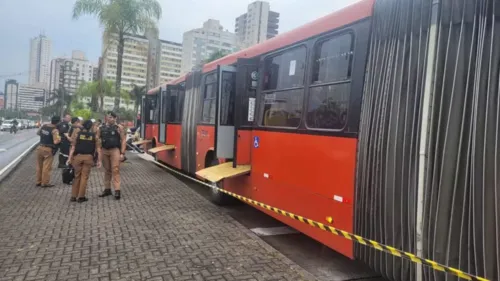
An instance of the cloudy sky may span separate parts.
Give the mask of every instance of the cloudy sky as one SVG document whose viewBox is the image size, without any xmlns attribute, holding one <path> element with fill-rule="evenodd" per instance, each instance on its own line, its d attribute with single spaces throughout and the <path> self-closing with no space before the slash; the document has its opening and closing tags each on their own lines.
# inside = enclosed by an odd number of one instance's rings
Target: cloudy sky
<svg viewBox="0 0 500 281">
<path fill-rule="evenodd" d="M 5 79 L 16 79 L 21 82 L 27 81 L 27 74 L 11 76 L 16 73 L 27 73 L 29 66 L 29 39 L 43 32 L 52 40 L 52 57 L 63 56 L 70 56 L 72 50 L 83 50 L 91 61 L 96 63 L 101 51 L 101 36 L 102 30 L 95 18 L 88 16 L 75 21 L 71 17 L 74 0 L 0 0 L 0 91 L 3 91 Z M 159 0 L 163 10 L 163 16 L 160 22 L 160 39 L 182 42 L 182 32 L 195 28 L 201 27 L 203 22 L 209 18 L 218 19 L 225 28 L 234 32 L 234 21 L 237 16 L 246 12 L 247 5 L 254 0 Z M 279 33 L 284 32 L 353 3 L 358 0 L 268 0 L 272 10 L 280 13 L 280 22 Z"/>
</svg>

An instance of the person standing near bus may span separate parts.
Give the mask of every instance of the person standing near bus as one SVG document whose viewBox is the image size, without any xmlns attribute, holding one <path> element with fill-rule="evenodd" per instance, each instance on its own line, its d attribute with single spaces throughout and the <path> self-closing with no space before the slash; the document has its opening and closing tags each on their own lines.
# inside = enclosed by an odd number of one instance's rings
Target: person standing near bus
<svg viewBox="0 0 500 281">
<path fill-rule="evenodd" d="M 40 137 L 40 141 L 37 150 L 36 178 L 36 186 L 40 186 L 45 188 L 49 187 L 53 187 L 54 185 L 50 183 L 53 159 L 53 150 L 55 150 L 57 145 L 61 142 L 61 138 L 57 129 L 56 126 L 60 121 L 60 116 L 54 116 L 51 120 L 51 124 L 44 125 L 36 132 Z"/>
<path fill-rule="evenodd" d="M 61 139 L 61 142 L 59 146 L 59 159 L 58 168 L 65 168 L 66 166 L 66 161 L 67 163 L 70 147 L 70 143 L 65 134 L 69 131 L 70 127 L 71 115 L 69 114 L 65 114 L 63 120 L 58 124 L 57 125 L 57 130 L 59 131 Z"/>
<path fill-rule="evenodd" d="M 94 155 L 97 151 L 99 161 L 97 163 L 97 167 L 100 168 L 101 162 L 101 151 L 97 145 L 98 141 L 96 135 L 92 130 L 92 120 L 86 120 L 81 128 L 75 128 L 71 137 L 72 143 L 69 159 L 69 164 L 71 164 L 75 172 L 75 176 L 72 187 L 72 195 L 70 201 L 74 202 L 78 201 L 80 203 L 87 201 L 86 190 L 88 180 L 94 161 Z"/>
<path fill-rule="evenodd" d="M 103 165 L 105 169 L 105 188 L 103 192 L 99 197 L 104 197 L 112 195 L 111 188 L 111 182 L 113 183 L 115 200 L 119 200 L 121 197 L 120 182 L 120 162 L 124 159 L 124 155 L 126 148 L 126 133 L 123 127 L 116 123 L 117 115 L 113 112 L 109 112 L 106 117 L 106 123 L 98 129 L 97 137 L 98 141 L 98 146 L 101 150 Z"/>
</svg>

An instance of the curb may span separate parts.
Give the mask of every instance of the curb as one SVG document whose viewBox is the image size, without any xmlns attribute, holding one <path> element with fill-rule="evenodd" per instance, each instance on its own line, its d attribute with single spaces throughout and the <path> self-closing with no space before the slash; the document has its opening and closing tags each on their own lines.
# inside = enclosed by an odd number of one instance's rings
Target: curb
<svg viewBox="0 0 500 281">
<path fill-rule="evenodd" d="M 34 148 L 38 146 L 39 142 L 40 141 L 37 141 L 32 145 L 20 155 L 17 157 L 5 167 L 4 168 L 0 170 L 0 183 L 2 183 L 9 175 L 11 171 L 15 168 L 27 157 L 30 152 L 34 150 Z"/>
</svg>

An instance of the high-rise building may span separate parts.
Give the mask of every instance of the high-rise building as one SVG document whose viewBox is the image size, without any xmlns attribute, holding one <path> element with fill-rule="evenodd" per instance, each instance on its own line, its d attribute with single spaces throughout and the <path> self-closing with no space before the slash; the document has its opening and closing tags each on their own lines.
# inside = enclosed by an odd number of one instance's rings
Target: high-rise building
<svg viewBox="0 0 500 281">
<path fill-rule="evenodd" d="M 219 51 L 226 53 L 231 53 L 238 50 L 236 36 L 235 34 L 223 29 L 223 27 L 218 20 L 210 19 L 204 23 L 202 28 L 199 28 L 188 31 L 183 34 L 183 41 L 182 45 L 183 49 L 182 62 L 182 73 L 190 72 L 193 68 L 201 66 L 210 56 L 212 54 Z"/>
<path fill-rule="evenodd" d="M 27 85 L 19 85 L 18 96 L 18 109 L 28 111 L 38 111 L 45 106 L 46 96 L 46 90 L 35 86 Z"/>
<path fill-rule="evenodd" d="M 237 35 L 239 45 L 245 48 L 260 43 L 277 35 L 279 26 L 279 13 L 271 11 L 269 3 L 264 1 L 256 1 L 248 5 L 247 12 L 236 18 L 235 23 L 235 32 Z"/>
<path fill-rule="evenodd" d="M 0 109 L 4 109 L 4 105 L 5 97 L 4 92 L 1 92 L 0 90 Z"/>
<path fill-rule="evenodd" d="M 64 87 L 67 94 L 74 94 L 82 82 L 92 82 L 94 79 L 94 75 L 95 65 L 86 59 L 84 52 L 76 50 L 72 52 L 72 58 L 56 58 L 51 61 L 50 70 L 50 74 L 49 91 L 52 92 L 57 89 Z"/>
<path fill-rule="evenodd" d="M 16 80 L 10 79 L 5 82 L 4 108 L 6 109 L 17 110 L 18 106 L 18 98 L 19 84 Z"/>
<path fill-rule="evenodd" d="M 51 41 L 44 35 L 40 34 L 40 35 L 36 37 L 31 39 L 30 50 L 29 80 L 28 81 L 30 85 L 36 85 L 40 87 L 47 88 L 49 87 L 50 71 L 51 47 Z"/>
<path fill-rule="evenodd" d="M 125 42 L 122 68 L 121 85 L 122 89 L 130 90 L 133 85 L 142 86 L 146 85 L 148 89 L 155 87 L 161 82 L 167 82 L 180 76 L 181 72 L 182 45 L 178 43 L 158 39 L 158 33 L 153 31 L 148 31 L 145 36 L 125 34 Z M 117 73 L 117 35 L 111 35 L 112 40 L 107 40 L 105 35 L 103 41 L 102 77 L 107 80 L 116 81 Z"/>
</svg>

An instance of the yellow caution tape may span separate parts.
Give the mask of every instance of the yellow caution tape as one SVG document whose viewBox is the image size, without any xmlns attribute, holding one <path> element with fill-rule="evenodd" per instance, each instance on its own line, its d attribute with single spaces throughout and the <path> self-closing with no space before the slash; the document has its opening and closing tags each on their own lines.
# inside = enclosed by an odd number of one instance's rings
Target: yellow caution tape
<svg viewBox="0 0 500 281">
<path fill-rule="evenodd" d="M 482 277 L 476 276 L 448 266 L 440 264 L 431 260 L 422 258 L 410 253 L 380 243 L 376 241 L 364 238 L 346 231 L 342 230 L 336 228 L 292 213 L 242 196 L 223 189 L 215 185 L 211 185 L 186 175 L 175 170 L 158 162 L 154 161 L 156 164 L 182 176 L 209 187 L 214 188 L 221 192 L 245 202 L 293 219 L 330 233 L 358 243 L 390 254 L 399 257 L 430 267 L 438 271 L 445 272 L 466 280 L 483 281 L 490 281 L 490 280 Z M 330 223 L 334 220 L 330 217 L 326 217 L 327 221 Z"/>
</svg>

